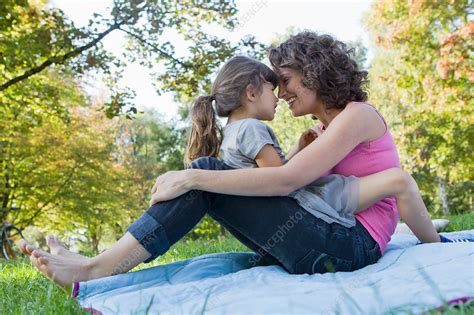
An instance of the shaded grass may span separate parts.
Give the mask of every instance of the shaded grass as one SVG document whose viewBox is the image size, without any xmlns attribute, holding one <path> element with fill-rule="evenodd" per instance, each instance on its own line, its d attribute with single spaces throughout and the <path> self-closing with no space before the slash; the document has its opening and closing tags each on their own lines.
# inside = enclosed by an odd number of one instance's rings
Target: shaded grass
<svg viewBox="0 0 474 315">
<path fill-rule="evenodd" d="M 81 309 L 79 305 L 64 292 L 38 273 L 27 261 L 7 262 L 0 260 L 0 314 L 90 314 Z M 233 237 L 227 237 L 211 241 L 202 240 L 190 241 L 181 241 L 174 245 L 166 254 L 149 264 L 142 264 L 137 270 L 159 264 L 165 264 L 209 253 L 250 251 Z M 474 229 L 474 212 L 460 215 L 454 215 L 450 217 L 451 223 L 448 227 L 447 231 Z M 474 314 L 474 302 L 468 305 L 452 306 L 447 307 L 442 311 L 432 311 L 427 314 L 446 314 L 455 315 Z"/>
<path fill-rule="evenodd" d="M 474 229 L 474 212 L 467 212 L 463 214 L 453 215 L 452 215 L 448 218 L 450 221 L 450 223 L 445 231 L 448 232 L 454 231 L 467 230 Z"/>
<path fill-rule="evenodd" d="M 38 273 L 29 263 L 23 261 L 6 263 L 1 260 L 0 265 L 0 314 L 86 314 L 76 302 L 70 298 L 64 292 Z"/>
</svg>

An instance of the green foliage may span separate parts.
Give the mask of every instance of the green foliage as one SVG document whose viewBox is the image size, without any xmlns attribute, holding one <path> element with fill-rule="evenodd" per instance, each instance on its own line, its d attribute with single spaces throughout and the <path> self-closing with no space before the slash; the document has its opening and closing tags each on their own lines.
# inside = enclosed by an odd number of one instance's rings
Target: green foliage
<svg viewBox="0 0 474 315">
<path fill-rule="evenodd" d="M 378 49 L 371 67 L 371 101 L 382 110 L 392 125 L 392 129 L 399 147 L 403 166 L 412 172 L 418 183 L 430 210 L 436 212 L 442 209 L 444 213 L 452 212 L 472 211 L 474 162 L 472 152 L 474 136 L 472 86 L 473 81 L 472 74 L 473 66 L 470 58 L 473 41 L 474 24 L 467 19 L 472 12 L 472 7 L 468 1 L 409 1 L 388 0 L 375 2 L 366 20 Z"/>
<path fill-rule="evenodd" d="M 19 83 L 0 95 L 0 150 L 0 177 L 2 181 L 0 189 L 1 206 L 5 208 L 16 205 L 22 208 L 28 208 L 33 212 L 52 203 L 55 195 L 59 193 L 58 188 L 67 180 L 70 168 L 59 163 L 55 164 L 50 159 L 60 159 L 66 163 L 62 155 L 61 149 L 52 149 L 55 145 L 64 144 L 66 140 L 62 131 L 70 124 L 71 115 L 65 108 L 69 102 L 80 105 L 85 103 L 85 97 L 77 87 L 77 81 L 70 76 L 51 71 L 47 71 L 27 81 Z M 26 198 L 32 201 L 26 204 Z M 44 190 L 46 186 L 50 190 Z M 23 221 L 28 219 L 22 217 Z"/>
<path fill-rule="evenodd" d="M 367 69 L 367 54 L 368 50 L 364 45 L 361 39 L 360 38 L 354 41 L 350 41 L 346 43 L 348 48 L 352 50 L 352 57 L 357 63 L 359 67 L 359 69 Z"/>
<path fill-rule="evenodd" d="M 202 219 L 185 237 L 185 239 L 190 240 L 196 240 L 200 239 L 204 240 L 208 240 L 208 241 L 217 239 L 226 235 L 227 235 L 225 228 L 221 226 L 218 222 L 206 214 Z"/>
<path fill-rule="evenodd" d="M 0 91 L 5 90 L 54 66 L 61 71 L 71 69 L 77 74 L 95 71 L 108 75 L 112 95 L 110 101 L 103 107 L 109 117 L 125 112 L 131 117 L 136 113 L 135 105 L 127 101 L 133 95 L 132 91 L 113 88 L 120 78 L 125 62 L 139 61 L 150 69 L 160 69 L 155 73 L 157 93 L 169 91 L 179 94 L 192 96 L 209 86 L 209 77 L 223 61 L 236 54 L 245 52 L 261 56 L 264 47 L 251 36 L 246 37 L 236 44 L 210 34 L 206 29 L 211 27 L 229 29 L 234 28 L 236 21 L 236 9 L 233 1 L 213 1 L 209 2 L 183 1 L 114 1 L 109 13 L 105 15 L 94 14 L 85 28 L 78 28 L 58 9 L 48 5 L 46 0 L 31 2 L 21 0 L 2 2 L 0 13 L 0 29 L 2 33 L 0 44 L 0 72 L 3 80 L 0 84 Z M 113 31 L 123 32 L 130 39 L 124 56 L 117 56 L 105 51 L 101 41 Z M 185 51 L 176 51 L 173 43 L 166 40 L 171 35 L 185 43 Z"/>
<path fill-rule="evenodd" d="M 184 152 L 186 144 L 185 129 L 178 127 L 179 123 L 177 121 L 165 122 L 156 112 L 150 111 L 146 111 L 136 117 L 133 121 L 122 119 L 115 141 L 116 149 L 117 147 L 116 157 L 120 164 L 126 169 L 127 175 L 127 201 L 125 205 L 126 209 L 129 209 L 130 220 L 133 220 L 143 213 L 148 207 L 150 195 L 150 190 L 154 183 L 157 176 L 169 170 L 174 170 L 183 169 L 184 165 L 183 160 Z"/>
<path fill-rule="evenodd" d="M 5 185 L 1 191 L 6 206 L 18 206 L 21 210 L 11 214 L 9 220 L 22 227 L 35 224 L 46 230 L 53 230 L 62 233 L 84 231 L 84 235 L 90 242 L 96 252 L 101 235 L 107 226 L 121 221 L 124 214 L 121 210 L 126 198 L 125 169 L 113 159 L 115 133 L 114 122 L 107 119 L 96 109 L 85 106 L 77 106 L 69 109 L 69 119 L 65 121 L 52 117 L 47 121 L 22 133 L 15 133 L 14 124 L 10 130 L 13 136 L 4 138 L 5 149 L 1 153 L 7 167 L 3 169 Z"/>
</svg>

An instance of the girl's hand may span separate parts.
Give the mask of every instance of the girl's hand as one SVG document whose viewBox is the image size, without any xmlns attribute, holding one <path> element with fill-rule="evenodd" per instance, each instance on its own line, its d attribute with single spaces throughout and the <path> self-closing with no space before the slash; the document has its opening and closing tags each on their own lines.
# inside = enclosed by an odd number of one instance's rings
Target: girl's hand
<svg viewBox="0 0 474 315">
<path fill-rule="evenodd" d="M 314 126 L 306 131 L 301 135 L 299 139 L 298 146 L 299 150 L 301 150 L 311 143 L 319 136 L 323 133 L 323 130 L 318 126 Z"/>
<path fill-rule="evenodd" d="M 156 203 L 173 199 L 189 191 L 189 187 L 187 179 L 191 170 L 184 170 L 180 171 L 170 171 L 163 174 L 158 177 L 152 189 L 152 194 L 150 202 L 150 206 Z"/>
</svg>

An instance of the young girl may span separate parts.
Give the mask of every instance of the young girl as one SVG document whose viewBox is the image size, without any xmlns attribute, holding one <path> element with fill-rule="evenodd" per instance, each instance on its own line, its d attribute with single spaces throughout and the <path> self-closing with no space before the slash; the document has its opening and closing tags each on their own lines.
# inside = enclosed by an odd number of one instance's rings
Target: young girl
<svg viewBox="0 0 474 315">
<path fill-rule="evenodd" d="M 214 82 L 212 96 L 198 97 L 191 109 L 192 126 L 185 159 L 188 164 L 196 158 L 207 156 L 219 157 L 229 168 L 267 167 L 280 166 L 287 161 L 283 154 L 273 130 L 259 120 L 271 121 L 274 117 L 278 99 L 273 92 L 278 84 L 278 78 L 272 70 L 260 62 L 243 56 L 231 58 L 221 69 Z M 416 183 L 408 173 L 400 169 L 394 168 L 358 179 L 353 176 L 347 177 L 336 175 L 325 176 L 291 194 L 303 208 L 313 215 L 329 223 L 338 223 L 347 227 L 355 226 L 354 214 L 363 211 L 378 200 L 391 196 L 396 197 L 399 214 L 422 243 L 450 241 L 438 235 L 419 193 Z M 300 137 L 299 142 L 289 154 L 289 159 L 311 142 L 322 132 L 318 127 L 306 132 Z M 215 116 L 215 111 L 219 117 L 228 117 L 227 125 L 221 130 Z"/>
</svg>

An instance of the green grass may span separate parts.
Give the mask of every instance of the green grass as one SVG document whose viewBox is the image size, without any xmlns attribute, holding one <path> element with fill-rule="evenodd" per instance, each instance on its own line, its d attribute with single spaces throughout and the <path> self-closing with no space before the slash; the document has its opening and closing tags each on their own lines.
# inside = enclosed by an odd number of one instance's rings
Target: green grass
<svg viewBox="0 0 474 315">
<path fill-rule="evenodd" d="M 40 274 L 26 261 L 6 262 L 0 259 L 0 314 L 89 314 L 80 308 L 78 304 L 70 298 L 68 294 L 58 288 Z M 138 269 L 145 268 L 153 265 L 169 263 L 209 253 L 239 251 L 249 251 L 234 238 L 229 237 L 211 241 L 199 240 L 195 241 L 179 242 L 164 255 L 149 265 L 141 265 Z M 454 215 L 450 217 L 451 222 L 448 231 L 474 229 L 474 213 L 467 213 L 462 215 Z M 458 308 L 448 307 L 442 312 L 430 312 L 427 314 L 448 314 L 453 315 L 474 314 L 474 302 L 467 306 L 463 305 Z"/>
<path fill-rule="evenodd" d="M 26 262 L 20 262 L 8 263 L 2 262 L 0 266 L 0 314 L 86 314 L 75 301 L 70 298 L 62 291 L 41 275 Z"/>
<path fill-rule="evenodd" d="M 471 213 L 466 213 L 457 215 L 453 215 L 449 217 L 450 223 L 447 228 L 446 231 L 447 232 L 474 229 L 474 212 L 469 212 Z"/>
<path fill-rule="evenodd" d="M 146 267 L 165 264 L 205 254 L 224 252 L 238 252 L 251 251 L 233 237 L 227 237 L 225 238 L 220 238 L 216 240 L 209 241 L 205 240 L 200 240 L 181 242 L 176 243 L 166 254 L 160 257 L 153 262 L 143 267 Z"/>
</svg>

